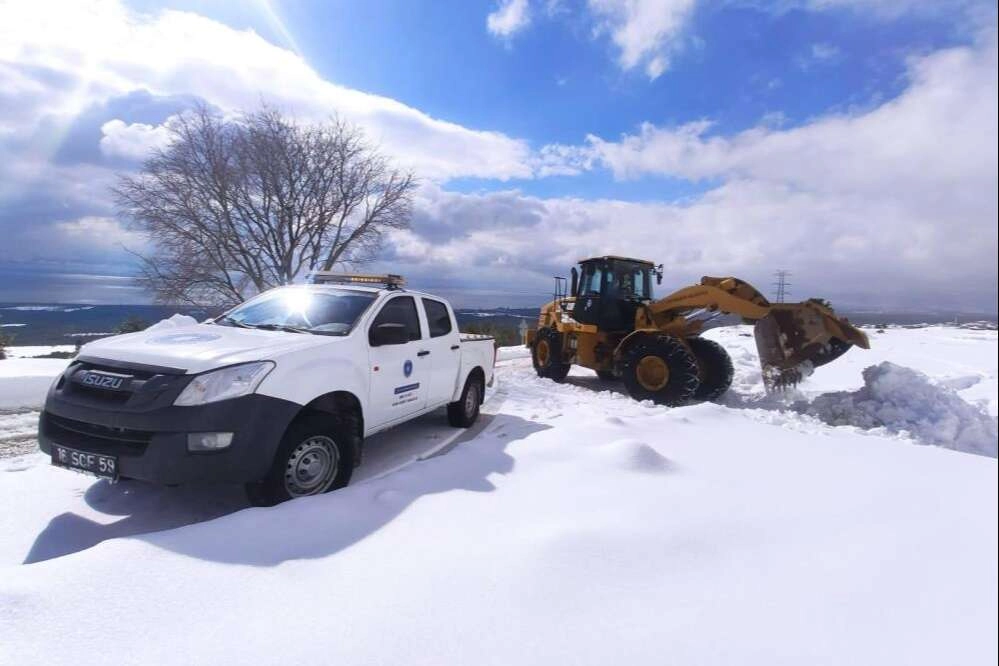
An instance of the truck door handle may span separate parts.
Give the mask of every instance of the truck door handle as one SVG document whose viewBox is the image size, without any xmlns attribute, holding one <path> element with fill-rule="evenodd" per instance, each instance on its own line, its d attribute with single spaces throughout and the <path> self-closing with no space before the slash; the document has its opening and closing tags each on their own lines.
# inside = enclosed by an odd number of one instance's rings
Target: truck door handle
<svg viewBox="0 0 999 666">
<path fill-rule="evenodd" d="M 422 350 L 424 351 L 419 351 L 417 354 L 418 357 L 421 357 L 426 356 L 430 354 L 430 351 L 426 350 Z"/>
<path fill-rule="evenodd" d="M 450 347 L 451 350 L 456 350 L 460 349 L 460 345 L 456 344 Z"/>
</svg>

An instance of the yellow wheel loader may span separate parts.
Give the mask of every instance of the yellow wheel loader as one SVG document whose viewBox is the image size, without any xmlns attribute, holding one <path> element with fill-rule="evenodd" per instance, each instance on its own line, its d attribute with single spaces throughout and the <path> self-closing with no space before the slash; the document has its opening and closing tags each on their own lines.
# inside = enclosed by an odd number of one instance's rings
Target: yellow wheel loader
<svg viewBox="0 0 999 666">
<path fill-rule="evenodd" d="M 814 299 L 798 303 L 770 303 L 756 288 L 734 277 L 703 277 L 699 284 L 685 287 L 657 300 L 652 299 L 653 279 L 661 283 L 663 268 L 648 261 L 605 255 L 584 260 L 571 270 L 571 287 L 566 278 L 556 278 L 554 299 L 542 308 L 536 329 L 527 330 L 525 343 L 532 351 L 533 366 L 539 376 L 563 382 L 573 364 L 593 369 L 605 381 L 622 380 L 631 397 L 671 406 L 718 399 L 731 385 L 733 368 L 729 355 L 718 343 L 699 336 L 707 322 L 726 313 L 741 316 L 745 323 L 755 323 L 755 336 L 765 384 L 769 391 L 795 384 L 815 368 L 835 360 L 854 345 L 869 349 L 868 337 L 844 318 L 838 318 L 826 302 Z"/>
</svg>

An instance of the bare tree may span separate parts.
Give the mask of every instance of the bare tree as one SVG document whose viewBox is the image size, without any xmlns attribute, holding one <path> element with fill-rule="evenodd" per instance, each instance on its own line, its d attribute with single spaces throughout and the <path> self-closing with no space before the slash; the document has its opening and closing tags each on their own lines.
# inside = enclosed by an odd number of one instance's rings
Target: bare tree
<svg viewBox="0 0 999 666">
<path fill-rule="evenodd" d="M 387 230 L 408 227 L 415 181 L 412 174 L 397 170 L 364 140 L 361 130 L 337 117 L 320 124 L 300 125 L 268 106 L 230 120 L 203 105 L 181 116 L 170 125 L 171 142 L 148 159 L 137 174 L 121 176 L 113 191 L 120 213 L 151 240 L 151 251 L 137 254 L 141 261 L 140 282 L 162 302 L 234 304 L 265 289 L 290 283 L 308 271 L 362 263 L 375 257 Z"/>
</svg>

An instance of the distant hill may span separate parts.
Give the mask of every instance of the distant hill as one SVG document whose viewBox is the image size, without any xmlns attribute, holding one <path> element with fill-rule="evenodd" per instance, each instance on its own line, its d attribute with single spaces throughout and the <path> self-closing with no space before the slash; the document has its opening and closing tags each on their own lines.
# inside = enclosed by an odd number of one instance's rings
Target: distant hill
<svg viewBox="0 0 999 666">
<path fill-rule="evenodd" d="M 139 319 L 151 324 L 175 313 L 190 315 L 200 321 L 217 315 L 222 311 L 218 308 L 182 306 L 0 303 L 0 332 L 14 336 L 14 345 L 41 345 L 72 344 L 110 335 L 127 319 Z M 532 327 L 537 323 L 538 308 L 499 308 L 487 309 L 461 308 L 455 311 L 461 329 L 494 333 L 505 332 L 504 338 L 513 338 L 522 323 Z M 914 325 L 926 323 L 952 323 L 967 324 L 979 321 L 995 324 L 997 316 L 970 313 L 866 312 L 843 312 L 852 322 L 862 325 Z M 737 323 L 736 319 L 723 318 L 714 323 Z"/>
<path fill-rule="evenodd" d="M 123 321 L 133 318 L 140 319 L 151 324 L 178 312 L 202 320 L 218 314 L 218 309 L 202 307 L 147 305 L 32 304 L 0 303 L 0 331 L 14 336 L 14 345 L 40 345 L 73 344 L 78 340 L 85 341 L 112 334 Z"/>
</svg>

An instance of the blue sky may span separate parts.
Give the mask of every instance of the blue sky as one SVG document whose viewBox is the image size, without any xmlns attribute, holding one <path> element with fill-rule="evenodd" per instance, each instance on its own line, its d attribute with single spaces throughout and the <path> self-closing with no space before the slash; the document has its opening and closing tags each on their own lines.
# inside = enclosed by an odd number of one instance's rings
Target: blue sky
<svg viewBox="0 0 999 666">
<path fill-rule="evenodd" d="M 598 252 L 636 254 L 667 263 L 667 284 L 681 286 L 706 274 L 731 273 L 766 283 L 775 266 L 795 270 L 801 289 L 859 307 L 996 309 L 996 36 L 994 3 L 971 0 L 783 0 L 779 2 L 667 0 L 511 0 L 475 2 L 159 2 L 110 0 L 88 4 L 10 3 L 0 8 L 0 232 L 0 300 L 142 301 L 148 298 L 125 281 L 134 261 L 121 247 L 141 248 L 144 241 L 117 221 L 107 190 L 117 173 L 134 169 L 163 136 L 162 125 L 199 99 L 235 111 L 264 99 L 308 122 L 336 112 L 361 126 L 390 156 L 422 179 L 412 230 L 389 238 L 380 267 L 406 271 L 416 284 L 444 291 L 462 305 L 534 305 L 549 291 L 550 276 L 581 256 Z"/>
</svg>

